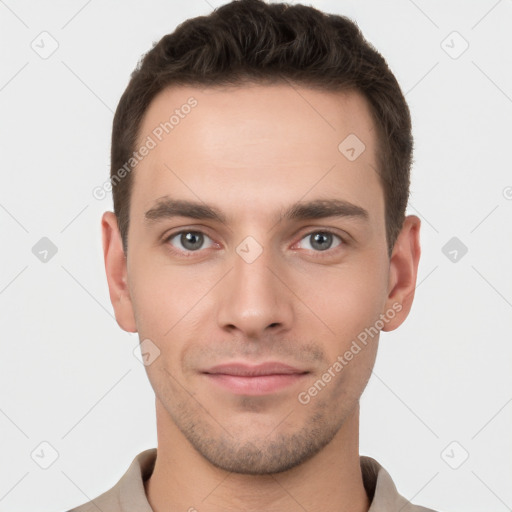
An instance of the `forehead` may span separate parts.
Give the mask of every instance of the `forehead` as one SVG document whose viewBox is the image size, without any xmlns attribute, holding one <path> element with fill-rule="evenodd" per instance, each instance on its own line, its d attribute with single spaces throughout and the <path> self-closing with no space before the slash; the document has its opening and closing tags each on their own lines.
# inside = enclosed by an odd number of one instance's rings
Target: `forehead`
<svg viewBox="0 0 512 512">
<path fill-rule="evenodd" d="M 359 93 L 353 90 L 334 92 L 307 88 L 289 83 L 270 85 L 249 84 L 240 86 L 212 87 L 189 86 L 169 87 L 160 92 L 152 101 L 143 118 L 139 131 L 139 143 L 145 135 L 151 134 L 159 142 L 171 134 L 176 143 L 193 134 L 202 150 L 217 149 L 221 143 L 226 151 L 230 147 L 222 137 L 228 134 L 239 140 L 245 136 L 254 140 L 254 147 L 264 143 L 269 148 L 275 140 L 274 136 L 279 134 L 281 140 L 297 141 L 301 139 L 311 141 L 303 150 L 315 157 L 329 146 L 331 150 L 325 157 L 338 157 L 338 144 L 349 133 L 355 134 L 367 145 L 373 145 L 374 124 L 367 100 Z"/>
<path fill-rule="evenodd" d="M 337 191 L 343 198 L 378 208 L 382 205 L 382 192 L 377 172 L 376 131 L 367 101 L 357 91 L 327 92 L 289 84 L 252 85 L 232 87 L 179 86 L 165 89 L 152 101 L 141 123 L 137 148 L 147 145 L 152 147 L 135 167 L 132 200 L 147 207 L 160 197 L 167 195 L 183 197 L 233 205 L 236 198 L 244 207 L 244 211 L 268 209 L 272 203 L 298 200 L 305 195 L 323 197 Z"/>
</svg>

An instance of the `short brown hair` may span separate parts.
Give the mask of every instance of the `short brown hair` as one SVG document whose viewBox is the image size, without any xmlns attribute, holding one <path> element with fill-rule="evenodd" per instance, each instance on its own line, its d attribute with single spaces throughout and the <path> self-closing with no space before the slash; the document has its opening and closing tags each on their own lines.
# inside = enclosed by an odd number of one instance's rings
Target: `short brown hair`
<svg viewBox="0 0 512 512">
<path fill-rule="evenodd" d="M 134 152 L 143 116 L 151 102 L 160 91 L 172 85 L 241 85 L 246 81 L 257 83 L 285 81 L 327 91 L 357 90 L 369 103 L 378 136 L 378 173 L 384 193 L 385 205 L 386 236 L 389 256 L 403 224 L 409 193 L 413 143 L 409 109 L 397 81 L 384 59 L 364 37 L 355 23 L 344 16 L 326 14 L 312 7 L 299 4 L 291 5 L 283 3 L 266 4 L 263 0 L 235 0 L 214 10 L 210 15 L 189 19 L 179 25 L 173 33 L 164 36 L 139 62 L 117 107 L 113 123 L 111 155 L 111 178 L 114 206 L 125 251 L 127 255 L 130 200 L 133 180 L 131 172 L 123 173 L 123 179 L 115 181 L 117 171 L 126 166 Z"/>
</svg>

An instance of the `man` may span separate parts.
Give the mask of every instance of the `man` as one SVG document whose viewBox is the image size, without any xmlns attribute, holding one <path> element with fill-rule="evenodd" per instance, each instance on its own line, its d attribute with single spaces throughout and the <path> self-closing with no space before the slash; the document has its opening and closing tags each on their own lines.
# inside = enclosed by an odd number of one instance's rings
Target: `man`
<svg viewBox="0 0 512 512">
<path fill-rule="evenodd" d="M 413 301 L 420 252 L 419 239 L 420 219 L 406 215 L 412 147 L 410 114 L 400 89 L 386 63 L 348 18 L 327 15 L 304 5 L 267 4 L 260 0 L 239 0 L 215 10 L 211 15 L 188 20 L 159 41 L 140 63 L 118 105 L 113 125 L 111 175 L 115 213 L 106 211 L 102 220 L 104 255 L 111 300 L 121 329 L 138 333 L 148 375 L 156 397 L 158 447 L 140 453 L 115 487 L 73 511 L 299 511 L 427 511 L 399 495 L 388 472 L 374 459 L 358 455 L 359 400 L 371 374 L 377 351 L 380 330 L 393 331 L 406 319 Z"/>
</svg>

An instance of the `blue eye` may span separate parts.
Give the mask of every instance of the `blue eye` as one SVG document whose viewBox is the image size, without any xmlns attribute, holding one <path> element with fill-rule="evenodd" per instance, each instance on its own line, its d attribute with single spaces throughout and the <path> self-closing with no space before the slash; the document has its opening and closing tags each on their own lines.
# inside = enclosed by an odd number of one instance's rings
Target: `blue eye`
<svg viewBox="0 0 512 512">
<path fill-rule="evenodd" d="M 203 248 L 207 248 L 213 246 L 213 242 L 208 236 L 201 232 L 189 230 L 190 231 L 181 231 L 170 236 L 166 241 L 170 243 L 172 246 L 181 251 L 188 252 L 194 252 Z M 202 247 L 206 239 L 210 241 L 210 244 L 206 247 Z"/>
<path fill-rule="evenodd" d="M 326 251 L 327 250 L 340 245 L 343 241 L 339 236 L 335 234 L 328 231 L 315 231 L 317 232 L 312 232 L 305 236 L 302 240 L 307 240 L 309 246 L 304 248 L 308 250 L 313 250 L 316 252 Z M 338 238 L 339 242 L 333 246 L 333 240 Z"/>
</svg>

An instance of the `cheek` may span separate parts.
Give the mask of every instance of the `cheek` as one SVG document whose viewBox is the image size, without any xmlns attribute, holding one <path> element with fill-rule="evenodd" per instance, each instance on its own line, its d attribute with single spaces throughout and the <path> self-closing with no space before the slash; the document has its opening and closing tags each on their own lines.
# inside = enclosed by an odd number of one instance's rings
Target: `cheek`
<svg viewBox="0 0 512 512">
<path fill-rule="evenodd" d="M 319 336 L 328 338 L 332 341 L 326 344 L 326 348 L 330 346 L 329 353 L 335 357 L 362 332 L 374 324 L 378 318 L 386 298 L 386 281 L 384 272 L 378 268 L 374 260 L 373 265 L 349 264 L 328 271 L 320 268 L 296 282 L 295 287 L 298 296 L 304 301 L 304 305 L 298 305 L 303 316 L 303 322 L 310 330 L 313 325 L 317 326 Z"/>
<path fill-rule="evenodd" d="M 140 340 L 148 339 L 158 347 L 160 355 L 154 364 L 147 367 L 148 375 L 168 379 L 162 372 L 164 368 L 176 376 L 182 375 L 183 358 L 190 346 L 201 345 L 204 341 L 206 332 L 210 330 L 207 322 L 213 321 L 210 312 L 212 307 L 210 292 L 219 278 L 215 269 L 206 267 L 200 272 L 192 266 L 173 266 L 152 261 L 133 258 L 132 264 L 134 272 L 130 281 L 130 289 L 136 322 Z"/>
<path fill-rule="evenodd" d="M 179 266 L 167 264 L 159 258 L 139 258 L 133 257 L 130 282 L 130 291 L 139 333 L 148 337 L 154 336 L 160 338 L 170 336 L 173 330 L 189 320 L 189 314 L 201 298 L 209 289 L 207 276 L 202 274 L 194 273 L 191 266 Z"/>
<path fill-rule="evenodd" d="M 338 354 L 333 354 L 328 364 L 322 372 L 312 377 L 297 397 L 300 403 L 309 407 L 313 407 L 314 411 L 328 411 L 331 421 L 338 421 L 348 415 L 361 396 L 370 378 L 375 361 L 377 350 L 377 337 L 372 342 L 365 345 L 357 341 Z"/>
</svg>

